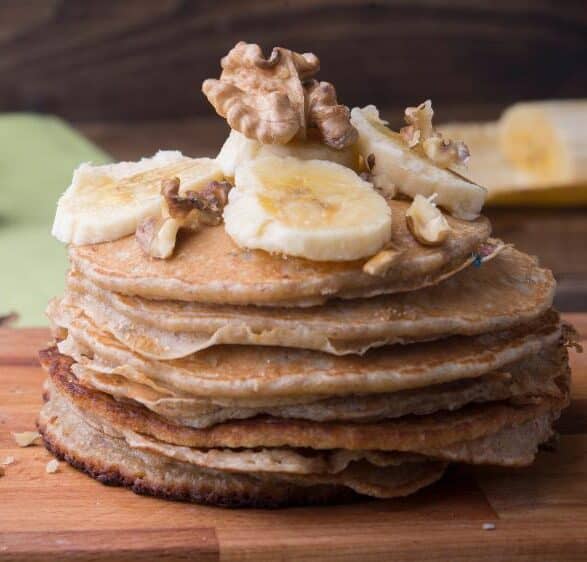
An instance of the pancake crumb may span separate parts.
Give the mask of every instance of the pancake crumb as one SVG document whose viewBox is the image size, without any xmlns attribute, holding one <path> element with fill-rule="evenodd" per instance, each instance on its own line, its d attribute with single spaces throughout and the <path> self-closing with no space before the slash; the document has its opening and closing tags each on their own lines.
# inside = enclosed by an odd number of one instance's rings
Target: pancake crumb
<svg viewBox="0 0 587 562">
<path fill-rule="evenodd" d="M 27 431 L 29 432 L 13 433 L 13 437 L 16 443 L 20 447 L 26 447 L 34 445 L 37 445 L 40 438 L 40 434 L 35 431 Z"/>
<path fill-rule="evenodd" d="M 50 474 L 53 474 L 59 471 L 60 462 L 56 459 L 53 459 L 47 463 L 46 468 L 46 472 Z"/>
<path fill-rule="evenodd" d="M 15 463 L 15 457 L 13 456 L 8 456 L 4 458 L 0 463 L 1 466 L 7 466 Z"/>
<path fill-rule="evenodd" d="M 493 523 L 485 523 L 482 525 L 482 529 L 486 531 L 491 531 L 496 529 L 496 525 Z"/>
</svg>

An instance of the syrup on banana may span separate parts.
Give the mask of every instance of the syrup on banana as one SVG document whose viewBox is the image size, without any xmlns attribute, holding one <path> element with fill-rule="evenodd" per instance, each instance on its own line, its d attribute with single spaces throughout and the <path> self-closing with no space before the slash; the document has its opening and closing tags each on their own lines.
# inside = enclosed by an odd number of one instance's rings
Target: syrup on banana
<svg viewBox="0 0 587 562">
<path fill-rule="evenodd" d="M 365 161 L 374 160 L 374 164 L 370 169 L 375 186 L 391 196 L 395 196 L 396 190 L 412 198 L 418 195 L 429 197 L 436 193 L 436 203 L 457 218 L 468 220 L 473 220 L 478 217 L 485 201 L 486 190 L 450 170 L 439 167 L 430 159 L 409 147 L 401 135 L 388 128 L 387 123 L 380 118 L 377 108 L 371 105 L 364 108 L 354 108 L 351 112 L 351 122 L 359 132 L 358 149 Z"/>
<path fill-rule="evenodd" d="M 176 151 L 160 151 L 155 156 L 135 162 L 122 162 L 110 165 L 98 166 L 83 163 L 74 173 L 72 183 L 59 200 L 52 233 L 61 242 L 79 245 L 112 241 L 134 233 L 139 223 L 145 218 L 159 215 L 162 203 L 160 191 L 162 180 L 178 177 L 181 183 L 181 191 L 197 190 L 213 181 L 221 181 L 224 175 L 215 160 L 208 158 L 189 158 Z"/>
<path fill-rule="evenodd" d="M 320 160 L 302 160 L 298 158 L 267 156 L 240 166 L 236 169 L 235 186 L 229 194 L 229 202 L 224 211 L 225 230 L 239 246 L 305 258 L 317 261 L 350 261 L 374 255 L 391 239 L 391 212 L 384 198 L 352 170 L 339 164 Z"/>
</svg>

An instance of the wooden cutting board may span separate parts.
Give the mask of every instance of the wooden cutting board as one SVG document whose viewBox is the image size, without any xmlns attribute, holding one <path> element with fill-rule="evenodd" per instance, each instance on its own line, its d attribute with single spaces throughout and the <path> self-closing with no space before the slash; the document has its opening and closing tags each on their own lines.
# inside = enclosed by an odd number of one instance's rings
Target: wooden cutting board
<svg viewBox="0 0 587 562">
<path fill-rule="evenodd" d="M 574 401 L 559 423 L 561 438 L 558 452 L 542 452 L 534 466 L 525 469 L 455 468 L 439 483 L 407 499 L 384 501 L 368 500 L 349 506 L 289 509 L 278 511 L 244 510 L 237 511 L 175 503 L 137 496 L 125 489 L 106 487 L 62 463 L 57 474 L 47 474 L 44 468 L 51 457 L 42 447 L 17 448 L 10 432 L 34 429 L 35 416 L 40 406 L 41 383 L 44 376 L 36 361 L 36 351 L 48 340 L 48 333 L 42 329 L 14 330 L 0 328 L 0 461 L 9 455 L 17 458 L 0 479 L 0 560 L 31 562 L 55 559 L 67 561 L 229 560 L 264 561 L 427 561 L 587 561 L 587 354 L 572 353 Z M 567 315 L 587 342 L 587 315 Z M 483 523 L 495 523 L 495 530 L 483 530 Z"/>
</svg>

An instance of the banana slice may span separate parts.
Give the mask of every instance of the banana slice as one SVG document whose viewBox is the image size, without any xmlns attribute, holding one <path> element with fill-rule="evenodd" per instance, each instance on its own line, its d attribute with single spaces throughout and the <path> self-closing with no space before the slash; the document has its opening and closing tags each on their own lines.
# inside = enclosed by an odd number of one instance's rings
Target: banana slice
<svg viewBox="0 0 587 562">
<path fill-rule="evenodd" d="M 241 165 L 258 158 L 270 156 L 286 157 L 290 156 L 304 160 L 319 160 L 332 161 L 355 170 L 358 169 L 358 153 L 354 147 L 348 147 L 339 151 L 316 140 L 292 141 L 284 145 L 276 144 L 262 144 L 255 140 L 246 137 L 237 131 L 232 130 L 216 158 L 216 159 L 226 177 L 234 177 L 236 168 Z"/>
<path fill-rule="evenodd" d="M 373 255 L 387 243 L 391 236 L 391 212 L 384 198 L 375 191 L 370 183 L 363 180 L 354 172 L 336 163 L 317 160 L 304 161 L 293 157 L 282 158 L 271 156 L 255 160 L 236 169 L 235 188 L 229 193 L 229 202 L 224 211 L 225 230 L 239 246 L 306 258 L 317 261 L 347 261 Z"/>
<path fill-rule="evenodd" d="M 499 145 L 502 153 L 515 169 L 528 175 L 528 183 L 535 185 L 544 185 L 578 183 L 587 179 L 587 100 L 560 100 L 547 102 L 524 102 L 516 104 L 505 111 L 499 122 Z"/>
<path fill-rule="evenodd" d="M 248 138 L 239 132 L 232 129 L 216 157 L 216 161 L 226 177 L 234 178 L 237 167 L 250 161 L 254 160 L 257 156 L 262 145 L 258 141 Z"/>
<path fill-rule="evenodd" d="M 437 193 L 437 204 L 446 209 L 455 217 L 467 220 L 473 220 L 479 216 L 486 197 L 485 189 L 446 169 L 440 168 L 429 159 L 408 147 L 401 136 L 388 128 L 385 121 L 381 120 L 377 108 L 372 105 L 364 108 L 354 108 L 351 112 L 351 122 L 359 132 L 358 149 L 366 161 L 372 153 L 374 157 L 374 165 L 371 169 L 375 186 L 392 196 L 398 191 L 413 198 L 418 194 L 427 197 Z"/>
<path fill-rule="evenodd" d="M 115 240 L 135 232 L 139 222 L 146 217 L 158 215 L 161 207 L 161 183 L 163 179 L 178 176 L 181 182 L 181 192 L 198 189 L 212 181 L 222 179 L 223 175 L 219 165 L 211 158 L 191 159 L 176 151 L 160 151 L 155 156 L 135 162 L 122 162 L 110 165 L 98 166 L 83 163 L 74 173 L 72 183 L 59 200 L 52 233 L 61 242 L 82 245 Z"/>
</svg>

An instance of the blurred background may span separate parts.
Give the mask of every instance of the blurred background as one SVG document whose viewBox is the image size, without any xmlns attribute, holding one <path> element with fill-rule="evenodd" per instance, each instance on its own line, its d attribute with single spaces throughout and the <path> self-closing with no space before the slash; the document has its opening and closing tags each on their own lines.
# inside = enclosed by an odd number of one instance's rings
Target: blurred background
<svg viewBox="0 0 587 562">
<path fill-rule="evenodd" d="M 66 252 L 48 235 L 58 195 L 67 187 L 73 168 L 83 161 L 103 162 L 151 155 L 160 148 L 178 149 L 191 156 L 215 155 L 229 131 L 199 91 L 202 80 L 219 75 L 219 59 L 239 40 L 259 43 L 268 54 L 274 45 L 316 53 L 321 59 L 321 78 L 334 83 L 341 101 L 349 106 L 375 103 L 394 127 L 401 126 L 404 107 L 432 98 L 438 122 L 494 122 L 506 107 L 520 100 L 587 98 L 587 3 L 583 0 L 413 0 L 378 2 L 327 0 L 272 1 L 168 0 L 0 0 L 0 315 L 18 312 L 21 325 L 44 324 L 42 311 L 48 298 L 62 289 Z M 528 197 L 487 206 L 487 214 L 493 222 L 495 234 L 540 257 L 541 262 L 554 270 L 559 282 L 557 305 L 564 310 L 587 310 L 587 210 L 581 197 L 560 200 Z"/>
</svg>

